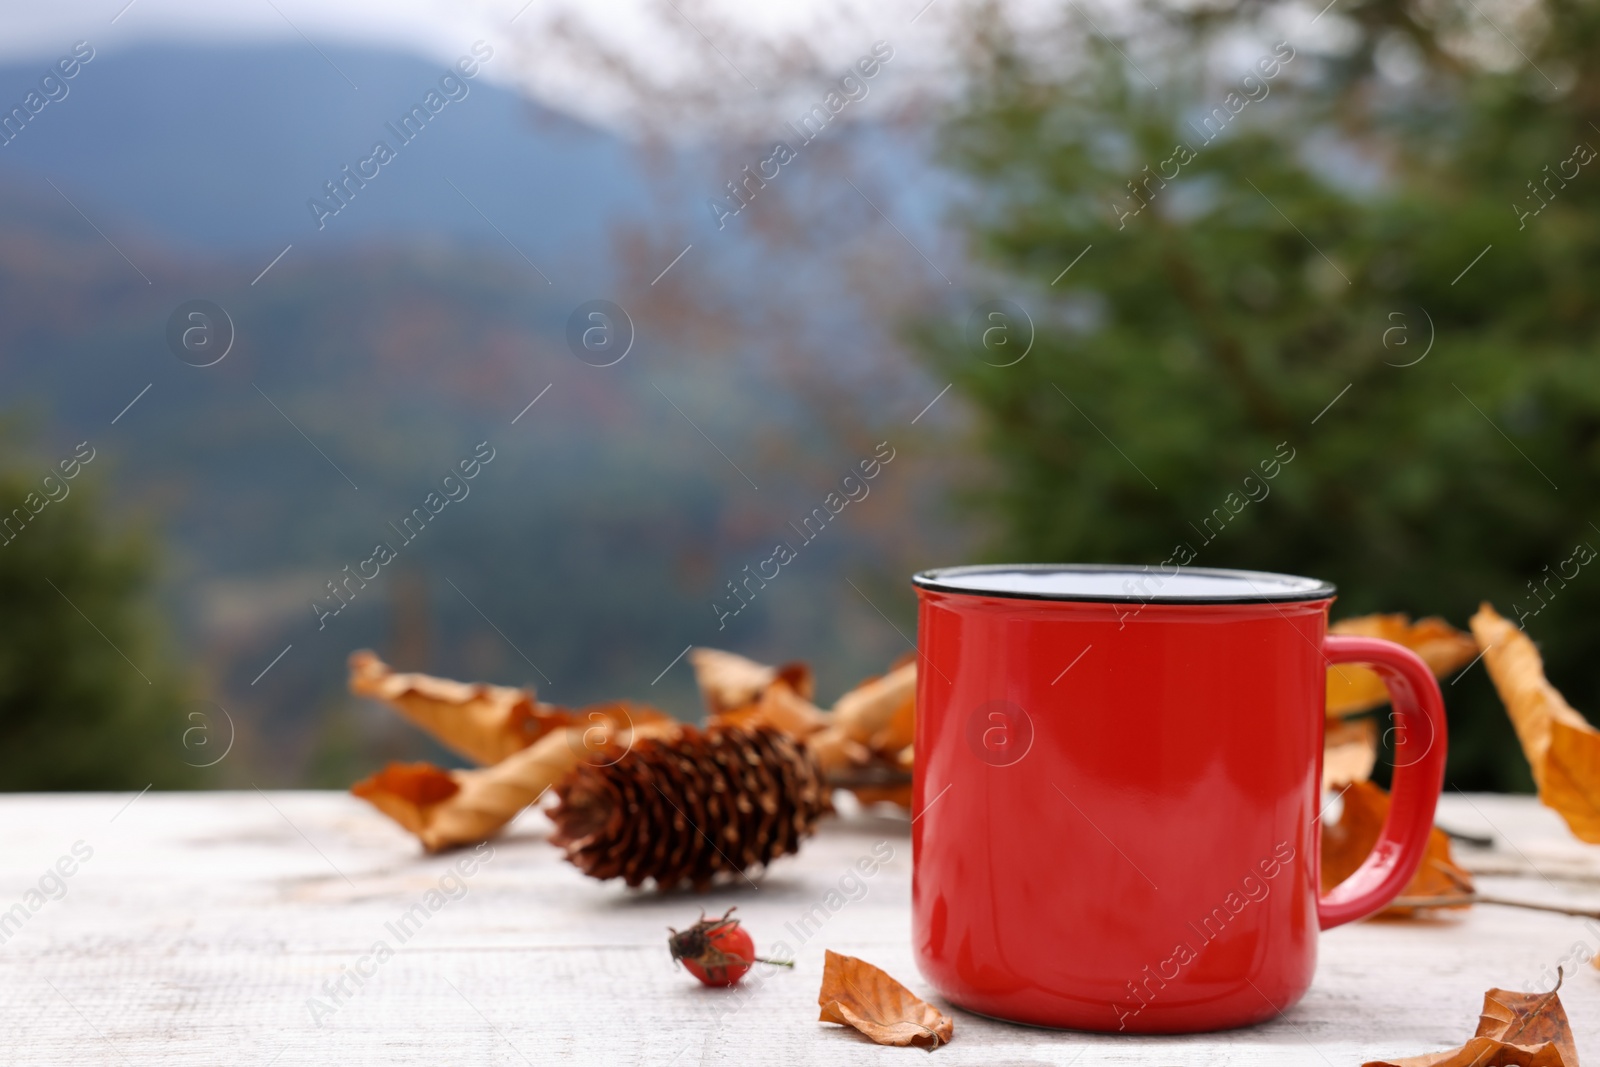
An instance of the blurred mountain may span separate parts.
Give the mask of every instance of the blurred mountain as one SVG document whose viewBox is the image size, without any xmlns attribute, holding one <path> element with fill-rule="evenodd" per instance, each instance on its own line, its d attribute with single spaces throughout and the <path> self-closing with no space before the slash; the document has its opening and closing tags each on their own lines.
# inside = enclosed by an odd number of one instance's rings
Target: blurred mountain
<svg viewBox="0 0 1600 1067">
<path fill-rule="evenodd" d="M 625 236 L 653 166 L 627 145 L 538 110 L 482 81 L 446 108 L 319 232 L 303 203 L 443 73 L 415 58 L 329 51 L 358 93 L 309 47 L 234 51 L 155 49 L 96 57 L 0 156 L 0 409 L 31 419 L 31 455 L 11 462 L 50 464 L 86 439 L 99 451 L 89 477 L 120 521 L 151 529 L 164 548 L 163 597 L 198 692 L 226 710 L 240 737 L 234 755 L 214 772 L 227 782 L 344 784 L 386 758 L 443 756 L 406 727 L 343 694 L 344 657 L 372 646 L 402 667 L 538 687 L 542 698 L 571 705 L 620 696 L 649 699 L 691 719 L 699 712 L 683 650 L 689 644 L 721 644 L 762 658 L 814 660 L 825 699 L 908 650 L 911 567 L 945 561 L 958 536 L 935 520 L 938 472 L 910 448 L 908 421 L 938 389 L 900 398 L 882 419 L 826 433 L 762 355 L 711 330 L 693 345 L 666 324 L 681 308 L 671 284 L 648 285 L 673 254 Z M 636 338 L 625 359 L 603 368 L 577 358 L 568 337 L 580 305 L 598 298 L 626 304 Z M 234 339 L 224 359 L 204 368 L 177 357 L 168 330 L 179 307 L 198 298 L 222 307 Z M 886 438 L 897 459 L 812 542 L 799 525 Z M 712 606 L 782 541 L 798 553 L 723 629 Z M 0 100 L 21 99 L 44 65 L 0 70 Z M 396 553 L 371 579 L 346 582 L 382 542 Z M 750 285 L 749 301 L 792 302 L 798 291 Z M 443 479 L 489 453 L 471 482 Z M 429 521 L 419 534 L 402 527 L 420 508 Z"/>
<path fill-rule="evenodd" d="M 512 60 L 500 52 L 481 62 L 476 78 L 456 80 L 448 96 L 440 84 L 450 68 L 412 56 L 296 44 L 258 47 L 148 47 L 98 54 L 66 83 L 66 97 L 47 104 L 0 153 L 0 172 L 49 192 L 49 178 L 91 218 L 114 217 L 124 227 L 159 235 L 174 246 L 214 251 L 266 248 L 344 246 L 372 239 L 464 237 L 498 240 L 497 226 L 536 263 L 602 231 L 644 192 L 640 168 L 629 147 L 613 135 L 579 124 L 486 80 L 485 73 Z M 381 138 L 396 154 L 321 230 L 306 204 L 348 165 L 354 170 Z M 0 100 L 7 109 L 23 100 L 50 67 L 42 62 L 0 67 Z M 443 105 L 407 144 L 389 130 L 431 91 Z M 462 41 L 461 53 L 471 59 L 471 41 Z"/>
</svg>

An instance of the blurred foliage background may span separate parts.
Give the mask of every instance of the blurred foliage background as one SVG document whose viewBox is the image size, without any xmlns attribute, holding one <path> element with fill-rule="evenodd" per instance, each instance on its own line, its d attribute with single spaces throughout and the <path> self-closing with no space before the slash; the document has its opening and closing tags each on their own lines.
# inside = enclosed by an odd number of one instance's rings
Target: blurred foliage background
<svg viewBox="0 0 1600 1067">
<path fill-rule="evenodd" d="M 1030 354 L 1011 366 L 1028 334 L 1021 320 L 994 334 L 988 359 L 975 359 L 969 321 L 935 317 L 913 323 L 912 339 L 939 373 L 951 375 L 977 412 L 979 441 L 994 463 L 968 499 L 1004 520 L 996 558 L 1161 562 L 1187 546 L 1197 566 L 1235 566 L 1319 575 L 1340 586 L 1334 617 L 1382 610 L 1441 615 L 1461 626 L 1482 599 L 1522 622 L 1544 651 L 1551 677 L 1577 707 L 1600 707 L 1600 675 L 1593 670 L 1600 581 L 1580 564 L 1600 542 L 1593 501 L 1600 486 L 1600 168 L 1590 163 L 1600 142 L 1600 7 L 1560 1 L 1491 8 L 1520 47 L 1477 6 L 1395 0 L 1341 0 L 1338 40 L 1315 52 L 1278 29 L 1271 4 L 1146 7 L 1132 28 L 1105 38 L 1073 16 L 1047 44 L 1018 38 L 991 9 L 972 20 L 971 88 L 944 128 L 943 158 L 975 187 L 962 221 L 997 297 L 1016 297 L 1037 330 Z M 1527 788 L 1529 773 L 1481 666 L 1446 687 L 1451 724 L 1450 783 L 1468 789 Z M 1257 466 L 1287 447 L 1295 458 L 1267 482 Z"/>
<path fill-rule="evenodd" d="M 176 788 L 204 784 L 205 778 L 183 764 L 186 701 L 181 677 L 163 640 L 165 625 L 153 599 L 153 553 L 140 538 L 108 531 L 95 501 L 91 468 L 78 461 L 92 450 L 60 460 L 23 464 L 11 451 L 11 468 L 0 473 L 0 653 L 0 779 L 12 790 Z"/>
</svg>

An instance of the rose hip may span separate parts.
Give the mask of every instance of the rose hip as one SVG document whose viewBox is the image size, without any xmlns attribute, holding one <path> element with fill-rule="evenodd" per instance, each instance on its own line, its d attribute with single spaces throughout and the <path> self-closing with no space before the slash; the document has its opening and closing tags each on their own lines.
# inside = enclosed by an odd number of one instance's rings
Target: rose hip
<svg viewBox="0 0 1600 1067">
<path fill-rule="evenodd" d="M 735 908 L 731 907 L 720 919 L 707 919 L 703 911 L 699 920 L 689 929 L 681 933 L 670 927 L 669 948 L 675 961 L 681 962 L 700 981 L 708 986 L 725 987 L 738 983 L 755 962 L 792 966 L 792 961 L 763 959 L 756 956 L 752 938 L 732 915 Z"/>
</svg>

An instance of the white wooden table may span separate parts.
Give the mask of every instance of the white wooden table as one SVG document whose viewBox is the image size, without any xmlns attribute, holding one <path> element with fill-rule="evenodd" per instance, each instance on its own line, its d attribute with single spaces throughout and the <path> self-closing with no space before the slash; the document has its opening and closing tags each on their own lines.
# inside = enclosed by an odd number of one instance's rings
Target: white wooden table
<svg viewBox="0 0 1600 1067">
<path fill-rule="evenodd" d="M 752 888 L 664 899 L 585 879 L 544 842 L 545 818 L 526 812 L 468 878 L 448 874 L 468 853 L 430 857 L 379 813 L 343 793 L 246 793 L 0 796 L 0 1062 L 33 1067 L 58 1064 L 335 1065 L 584 1063 L 644 1065 L 925 1063 L 926 1052 L 873 1046 L 852 1032 L 815 1021 L 823 947 L 865 957 L 927 996 L 908 944 L 909 842 L 905 820 L 863 814 L 836 821 Z M 1333 1067 L 1451 1047 L 1470 1035 L 1486 988 L 1532 989 L 1581 943 L 1600 951 L 1600 923 L 1495 907 L 1477 907 L 1461 918 L 1357 924 L 1324 936 L 1316 985 L 1283 1019 L 1248 1030 L 1184 1038 L 1104 1037 L 1009 1026 L 955 1010 L 955 1042 L 933 1054 L 941 1064 L 1312 1064 Z M 1441 822 L 1499 838 L 1493 851 L 1459 850 L 1469 866 L 1502 873 L 1479 879 L 1484 892 L 1600 907 L 1600 848 L 1582 845 L 1532 799 L 1457 795 L 1444 799 Z M 880 841 L 895 857 L 798 949 L 798 965 L 736 995 L 703 989 L 667 958 L 666 929 L 735 903 L 760 946 L 795 938 L 788 930 Z M 1562 989 L 1581 1055 L 1600 1065 L 1600 972 L 1584 964 Z M 324 983 L 368 971 L 336 997 Z M 399 950 L 381 962 L 370 952 L 380 939 Z"/>
</svg>

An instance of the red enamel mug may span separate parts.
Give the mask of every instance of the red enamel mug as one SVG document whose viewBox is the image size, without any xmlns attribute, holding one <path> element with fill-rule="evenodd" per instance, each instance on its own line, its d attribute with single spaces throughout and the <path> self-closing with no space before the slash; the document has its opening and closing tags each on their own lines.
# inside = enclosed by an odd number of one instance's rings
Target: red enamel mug
<svg viewBox="0 0 1600 1067">
<path fill-rule="evenodd" d="M 1373 914 L 1400 894 L 1421 862 L 1443 781 L 1446 736 L 1441 693 L 1428 667 L 1409 650 L 1387 641 L 1326 633 L 1333 586 L 1313 579 L 1246 571 L 1082 565 L 1010 565 L 937 569 L 914 576 L 919 605 L 913 840 L 913 944 L 922 974 L 951 1002 L 982 1015 L 1037 1025 L 1106 1032 L 1181 1033 L 1237 1027 L 1275 1017 L 1300 998 L 1312 982 L 1318 932 Z M 1397 725 L 1392 806 L 1378 843 L 1358 871 L 1326 895 L 1320 892 L 1321 771 L 1327 670 L 1340 662 L 1367 664 L 1387 685 Z"/>
</svg>

